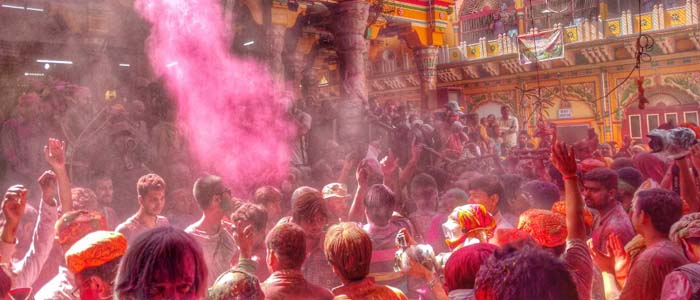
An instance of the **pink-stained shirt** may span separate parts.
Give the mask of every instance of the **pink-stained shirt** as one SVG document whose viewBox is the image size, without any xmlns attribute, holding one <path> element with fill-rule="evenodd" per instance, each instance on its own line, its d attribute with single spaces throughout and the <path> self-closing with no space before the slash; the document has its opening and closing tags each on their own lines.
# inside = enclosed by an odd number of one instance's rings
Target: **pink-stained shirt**
<svg viewBox="0 0 700 300">
<path fill-rule="evenodd" d="M 594 247 L 603 253 L 607 253 L 607 248 L 606 248 L 609 235 L 613 233 L 619 237 L 623 245 L 628 243 L 636 234 L 629 217 L 620 203 L 616 203 L 615 207 L 603 214 L 597 215 L 594 221 L 593 228 L 591 235 Z"/>
<path fill-rule="evenodd" d="M 591 300 L 591 295 L 593 276 L 593 263 L 586 243 L 582 240 L 568 240 L 566 246 L 566 250 L 562 257 L 576 285 L 579 296 L 579 300 Z"/>
<path fill-rule="evenodd" d="M 120 233 L 124 235 L 128 242 L 132 241 L 141 234 L 151 229 L 144 224 L 134 215 L 123 222 L 116 227 L 115 231 Z M 161 227 L 170 226 L 167 218 L 163 216 L 157 216 L 156 221 L 156 227 Z"/>
<path fill-rule="evenodd" d="M 661 294 L 661 300 L 693 300 L 700 296 L 700 264 L 696 263 L 690 263 L 676 269 L 665 277 Z"/>
<path fill-rule="evenodd" d="M 55 234 L 55 225 L 58 215 L 57 206 L 50 206 L 41 201 L 39 208 L 39 216 L 33 233 L 32 242 L 29 249 L 22 259 L 16 262 L 10 261 L 14 254 L 16 245 L 0 241 L 0 258 L 1 268 L 9 275 L 12 280 L 12 288 L 31 287 L 40 274 L 42 268 L 50 253 Z"/>
<path fill-rule="evenodd" d="M 265 296 L 265 300 L 330 300 L 334 298 L 333 294 L 329 290 L 311 283 L 305 279 L 302 272 L 298 270 L 284 270 L 274 272 L 263 282 L 261 283 L 261 287 Z"/>
<path fill-rule="evenodd" d="M 665 277 L 676 268 L 686 264 L 689 262 L 685 256 L 683 250 L 676 244 L 668 240 L 656 243 L 644 250 L 636 259 L 632 264 L 628 278 L 619 297 L 619 300 L 656 300 L 660 299 L 663 285 Z"/>
</svg>

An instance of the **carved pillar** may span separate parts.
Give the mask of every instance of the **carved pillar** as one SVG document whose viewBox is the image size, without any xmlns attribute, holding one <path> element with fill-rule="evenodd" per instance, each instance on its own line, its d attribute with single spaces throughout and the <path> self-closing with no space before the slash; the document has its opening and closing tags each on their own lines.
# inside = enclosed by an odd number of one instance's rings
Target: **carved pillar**
<svg viewBox="0 0 700 300">
<path fill-rule="evenodd" d="M 266 35 L 268 43 L 267 53 L 269 62 L 269 69 L 275 83 L 281 85 L 284 83 L 284 66 L 282 58 L 282 54 L 284 49 L 284 42 L 286 27 L 282 25 L 272 24 L 266 29 Z"/>
<path fill-rule="evenodd" d="M 363 120 L 363 111 L 368 99 L 366 68 L 366 58 L 368 54 L 368 42 L 365 38 L 369 9 L 369 2 L 361 0 L 347 0 L 341 2 L 334 7 L 333 12 L 334 23 L 332 29 L 335 36 L 335 45 L 339 60 L 341 83 L 341 93 L 342 101 L 338 104 L 339 114 L 344 116 L 338 120 L 339 141 L 348 145 L 358 146 L 366 142 L 366 132 Z"/>
<path fill-rule="evenodd" d="M 421 80 L 421 110 L 426 111 L 437 107 L 437 74 L 436 69 L 438 52 L 438 48 L 433 46 L 427 46 L 414 49 L 414 56 L 415 60 Z"/>
</svg>

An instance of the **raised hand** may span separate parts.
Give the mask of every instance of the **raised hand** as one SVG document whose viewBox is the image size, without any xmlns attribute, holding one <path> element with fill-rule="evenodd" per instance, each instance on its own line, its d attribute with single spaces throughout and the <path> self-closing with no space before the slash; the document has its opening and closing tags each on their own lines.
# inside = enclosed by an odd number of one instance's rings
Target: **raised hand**
<svg viewBox="0 0 700 300">
<path fill-rule="evenodd" d="M 559 172 L 564 176 L 572 176 L 576 175 L 577 167 L 573 148 L 569 146 L 563 142 L 558 142 L 555 135 L 552 147 L 552 163 Z"/>
<path fill-rule="evenodd" d="M 398 167 L 398 161 L 395 157 L 392 150 L 390 148 L 387 155 L 387 156 L 383 158 L 380 162 L 381 167 L 383 173 L 385 177 L 390 177 Z"/>
<path fill-rule="evenodd" d="M 10 226 L 15 228 L 24 214 L 26 205 L 26 201 L 27 189 L 22 185 L 14 185 L 8 189 L 4 197 L 2 204 L 2 210 L 6 220 L 6 226 Z"/>
<path fill-rule="evenodd" d="M 608 238 L 607 248 L 609 253 L 614 257 L 615 262 L 614 266 L 616 277 L 621 278 L 626 278 L 628 273 L 631 261 L 630 255 L 625 251 L 624 246 L 621 241 L 617 234 L 610 234 Z"/>
<path fill-rule="evenodd" d="M 65 168 L 65 142 L 61 141 L 57 139 L 50 138 L 46 146 L 44 146 L 44 155 L 45 159 L 49 164 L 53 170 L 60 170 Z"/>
<path fill-rule="evenodd" d="M 57 180 L 56 175 L 53 171 L 46 171 L 38 178 L 38 182 L 41 188 L 42 196 L 42 200 L 47 204 L 53 206 L 57 205 L 54 200 L 56 190 L 56 184 Z"/>
<path fill-rule="evenodd" d="M 357 169 L 356 170 L 356 179 L 359 187 L 364 187 L 367 185 L 368 176 L 369 176 L 367 169 L 366 163 L 365 161 L 361 161 L 358 165 Z"/>
<path fill-rule="evenodd" d="M 603 272 L 614 274 L 615 268 L 615 259 L 613 255 L 609 255 L 601 252 L 592 245 L 592 241 L 589 239 L 588 245 L 592 259 L 596 266 Z"/>
<path fill-rule="evenodd" d="M 243 258 L 251 258 L 254 244 L 253 229 L 252 225 L 243 226 L 243 222 L 238 221 L 233 229 L 233 236 L 234 240 L 238 246 L 240 251 L 240 256 Z"/>
</svg>

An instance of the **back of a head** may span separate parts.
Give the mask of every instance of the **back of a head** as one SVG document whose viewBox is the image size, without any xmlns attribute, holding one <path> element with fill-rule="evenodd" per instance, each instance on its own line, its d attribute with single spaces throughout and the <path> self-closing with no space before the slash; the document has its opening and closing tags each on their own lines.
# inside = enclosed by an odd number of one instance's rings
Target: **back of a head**
<svg viewBox="0 0 700 300">
<path fill-rule="evenodd" d="M 254 194 L 254 204 L 265 205 L 269 203 L 281 202 L 282 198 L 281 192 L 276 188 L 272 186 L 264 186 L 257 189 Z"/>
<path fill-rule="evenodd" d="M 625 167 L 617 170 L 618 176 L 618 184 L 625 183 L 635 190 L 639 188 L 644 181 L 643 175 L 636 168 L 630 167 Z"/>
<path fill-rule="evenodd" d="M 264 206 L 248 203 L 244 203 L 237 209 L 231 214 L 230 218 L 234 223 L 239 221 L 248 222 L 252 224 L 256 231 L 262 231 L 265 229 L 268 219 L 268 215 L 267 211 Z"/>
<path fill-rule="evenodd" d="M 520 191 L 528 193 L 532 198 L 534 206 L 530 208 L 547 209 L 551 208 L 554 203 L 560 200 L 560 192 L 558 187 L 554 184 L 543 181 L 538 180 L 534 180 L 526 183 L 520 187 Z"/>
<path fill-rule="evenodd" d="M 445 285 L 448 291 L 459 289 L 474 289 L 474 285 L 478 271 L 486 261 L 498 248 L 494 245 L 487 243 L 478 243 L 463 247 L 453 252 L 450 256 L 445 265 L 444 271 L 445 277 Z"/>
<path fill-rule="evenodd" d="M 393 213 L 396 202 L 394 193 L 386 186 L 382 184 L 376 184 L 371 186 L 364 200 L 365 208 L 367 215 L 368 221 L 380 225 L 385 225 Z"/>
<path fill-rule="evenodd" d="M 204 295 L 207 282 L 207 267 L 203 257 L 202 250 L 198 243 L 189 235 L 181 230 L 170 227 L 158 227 L 145 232 L 136 238 L 129 246 L 121 262 L 115 283 L 115 291 L 116 299 L 132 299 L 141 300 L 150 299 L 154 281 L 156 274 L 165 278 L 158 278 L 168 282 L 178 282 L 184 280 L 186 269 L 193 264 L 194 270 L 191 293 L 200 297 Z"/>
<path fill-rule="evenodd" d="M 212 286 L 208 289 L 207 293 L 206 300 L 238 300 L 242 299 L 249 300 L 264 300 L 265 297 L 263 293 L 258 279 L 253 275 L 244 271 L 236 269 L 232 269 L 220 275 Z"/>
<path fill-rule="evenodd" d="M 682 203 L 680 197 L 674 192 L 668 190 L 657 188 L 650 189 L 638 192 L 635 196 L 634 205 L 634 209 L 643 212 L 650 217 L 654 229 L 665 236 L 669 234 L 671 226 L 681 218 L 682 214 Z"/>
<path fill-rule="evenodd" d="M 485 175 L 475 179 L 470 182 L 469 190 L 480 190 L 486 193 L 488 196 L 497 195 L 499 196 L 499 200 L 503 198 L 504 189 L 502 184 L 501 184 L 500 180 L 497 176 L 489 175 Z"/>
<path fill-rule="evenodd" d="M 603 167 L 599 167 L 587 172 L 583 176 L 582 181 L 592 181 L 596 182 L 600 184 L 608 190 L 617 189 L 618 185 L 618 176 L 617 172 L 611 169 Z"/>
<path fill-rule="evenodd" d="M 56 238 L 56 242 L 63 247 L 64 250 L 68 250 L 72 245 L 81 239 L 86 235 L 92 232 L 100 230 L 107 230 L 108 227 L 106 218 L 99 212 L 80 210 L 73 210 L 62 215 L 55 224 Z"/>
<path fill-rule="evenodd" d="M 311 222 L 314 217 L 319 214 L 328 218 L 328 210 L 326 206 L 326 203 L 323 199 L 323 195 L 318 190 L 314 189 L 314 190 L 302 194 L 293 202 L 292 209 L 292 220 L 298 224 L 303 221 Z"/>
<path fill-rule="evenodd" d="M 613 162 L 610 166 L 611 169 L 618 171 L 623 168 L 632 167 L 634 167 L 634 163 L 632 159 L 628 157 L 617 157 L 619 158 L 615 158 Z"/>
<path fill-rule="evenodd" d="M 551 253 L 531 244 L 527 244 L 520 248 L 507 245 L 504 249 L 498 250 L 481 266 L 476 279 L 476 299 L 503 300 L 529 300 L 533 299 L 544 300 L 577 300 L 578 296 L 576 286 L 565 263 Z"/>
<path fill-rule="evenodd" d="M 688 242 L 696 245 L 700 245 L 700 213 L 692 213 L 682 216 L 680 220 L 673 224 L 670 230 L 669 237 L 672 241 L 682 246 L 681 240 L 684 240 Z"/>
<path fill-rule="evenodd" d="M 97 231 L 88 234 L 73 245 L 65 254 L 65 259 L 68 270 L 80 280 L 85 280 L 93 276 L 100 278 L 105 282 L 112 283 L 116 277 L 119 263 L 127 248 L 127 240 L 122 234 L 110 231 Z"/>
<path fill-rule="evenodd" d="M 194 184 L 193 189 L 193 195 L 196 201 L 201 209 L 207 209 L 211 204 L 212 200 L 215 195 L 223 190 L 223 183 L 221 177 L 213 175 L 206 175 L 197 179 Z"/>
<path fill-rule="evenodd" d="M 354 281 L 360 280 L 364 278 L 369 274 L 372 252 L 372 242 L 368 234 L 354 223 L 345 222 L 330 227 L 326 234 L 324 242 L 324 248 L 326 257 L 330 264 L 334 266 L 338 272 L 345 280 Z"/>
<path fill-rule="evenodd" d="M 293 208 L 295 202 L 300 198 L 305 195 L 311 193 L 320 193 L 317 189 L 307 186 L 301 186 L 294 190 L 291 196 L 290 203 Z"/>
<path fill-rule="evenodd" d="M 436 193 L 438 189 L 436 181 L 430 174 L 422 173 L 415 176 L 412 180 L 410 186 L 410 190 L 413 198 L 423 198 L 431 195 L 427 195 L 417 194 L 418 193 L 432 188 Z"/>
<path fill-rule="evenodd" d="M 277 225 L 271 229 L 266 238 L 266 243 L 268 251 L 274 251 L 275 254 L 282 269 L 290 269 L 292 270 L 301 268 L 306 256 L 306 242 L 305 233 L 301 227 L 293 223 L 285 223 Z"/>
</svg>

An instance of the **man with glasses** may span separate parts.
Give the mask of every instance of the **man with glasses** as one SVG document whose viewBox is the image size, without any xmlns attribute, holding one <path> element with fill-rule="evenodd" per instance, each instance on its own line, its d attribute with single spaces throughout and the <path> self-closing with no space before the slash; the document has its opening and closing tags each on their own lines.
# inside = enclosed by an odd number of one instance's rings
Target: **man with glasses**
<svg viewBox="0 0 700 300">
<path fill-rule="evenodd" d="M 202 211 L 202 217 L 197 221 L 185 229 L 199 244 L 202 248 L 205 261 L 208 267 L 208 279 L 207 286 L 211 286 L 219 275 L 229 270 L 232 266 L 232 259 L 238 257 L 238 248 L 232 236 L 228 231 L 224 230 L 223 223 L 223 218 L 231 213 L 236 205 L 232 197 L 230 189 L 226 188 L 221 178 L 213 175 L 207 175 L 198 178 L 194 184 L 193 193 L 195 199 Z"/>
</svg>

